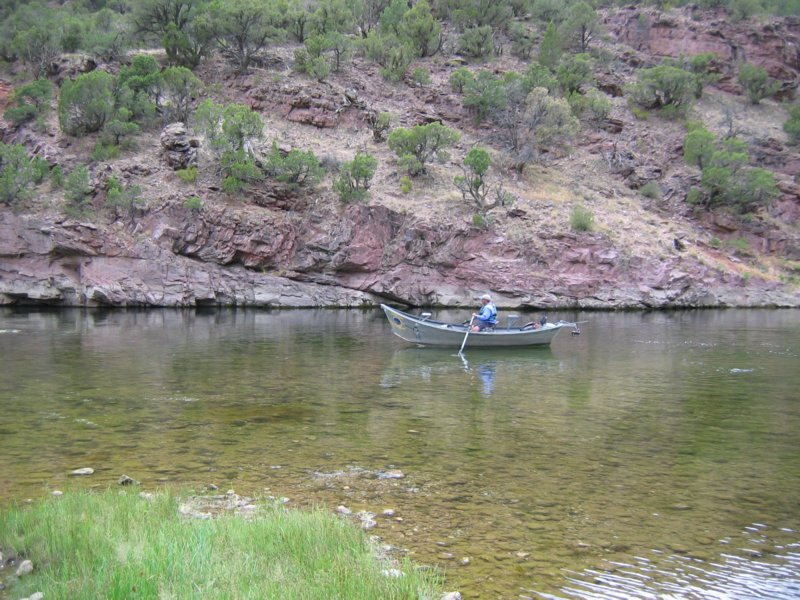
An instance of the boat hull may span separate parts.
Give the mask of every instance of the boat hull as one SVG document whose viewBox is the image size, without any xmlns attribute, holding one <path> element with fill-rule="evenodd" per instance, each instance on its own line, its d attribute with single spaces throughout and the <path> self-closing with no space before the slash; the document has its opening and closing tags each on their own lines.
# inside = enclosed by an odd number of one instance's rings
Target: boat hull
<svg viewBox="0 0 800 600">
<path fill-rule="evenodd" d="M 428 346 L 460 348 L 467 331 L 467 326 L 424 319 L 400 311 L 386 305 L 381 305 L 394 334 L 407 342 Z M 564 325 L 560 324 L 546 324 L 542 327 L 537 329 L 507 328 L 497 328 L 488 332 L 471 332 L 468 337 L 466 347 L 473 348 L 542 346 L 549 345 Z"/>
</svg>

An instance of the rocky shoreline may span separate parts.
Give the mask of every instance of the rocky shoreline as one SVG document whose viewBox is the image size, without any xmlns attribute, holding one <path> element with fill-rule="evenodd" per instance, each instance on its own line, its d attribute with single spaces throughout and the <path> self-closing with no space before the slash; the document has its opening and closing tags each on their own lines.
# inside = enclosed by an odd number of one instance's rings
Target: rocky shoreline
<svg viewBox="0 0 800 600">
<path fill-rule="evenodd" d="M 223 207 L 213 207 L 191 217 L 178 201 L 168 201 L 129 224 L 117 220 L 108 225 L 54 216 L 28 216 L 0 210 L 0 304 L 99 307 L 176 307 L 233 306 L 288 308 L 333 307 L 371 307 L 386 301 L 416 306 L 469 307 L 477 294 L 490 290 L 502 308 L 529 309 L 545 308 L 630 309 L 718 307 L 800 307 L 800 292 L 788 285 L 715 269 L 685 251 L 686 241 L 656 256 L 628 255 L 601 234 L 562 233 L 542 240 L 535 251 L 479 228 L 434 226 L 381 206 L 351 205 L 336 213 L 259 214 L 228 211 Z"/>
</svg>

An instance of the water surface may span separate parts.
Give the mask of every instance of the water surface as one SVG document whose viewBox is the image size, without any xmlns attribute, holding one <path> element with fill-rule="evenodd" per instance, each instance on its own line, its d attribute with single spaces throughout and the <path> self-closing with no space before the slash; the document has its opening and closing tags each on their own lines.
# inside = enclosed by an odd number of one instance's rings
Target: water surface
<svg viewBox="0 0 800 600">
<path fill-rule="evenodd" d="M 72 485 L 113 485 L 122 473 L 141 481 L 144 490 L 166 485 L 200 488 L 209 484 L 243 493 L 283 496 L 294 506 L 317 504 L 376 514 L 373 533 L 419 562 L 444 568 L 449 589 L 460 589 L 465 598 L 798 598 L 800 587 L 800 311 L 743 310 L 642 313 L 561 313 L 550 317 L 589 321 L 579 336 L 562 333 L 549 349 L 467 351 L 463 361 L 453 351 L 416 348 L 392 337 L 379 311 L 22 311 L 0 310 L 0 504 Z M 76 481 L 66 474 L 85 465 L 96 469 L 94 476 Z M 461 321 L 467 314 L 441 311 L 434 317 Z"/>
</svg>

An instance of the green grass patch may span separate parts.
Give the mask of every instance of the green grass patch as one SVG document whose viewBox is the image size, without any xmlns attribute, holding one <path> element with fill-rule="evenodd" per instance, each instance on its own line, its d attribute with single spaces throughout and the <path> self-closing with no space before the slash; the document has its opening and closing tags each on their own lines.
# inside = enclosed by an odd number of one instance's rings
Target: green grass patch
<svg viewBox="0 0 800 600">
<path fill-rule="evenodd" d="M 250 518 L 224 513 L 212 519 L 195 519 L 178 514 L 179 498 L 167 492 L 156 494 L 152 500 L 143 499 L 135 492 L 110 490 L 102 492 L 77 491 L 35 502 L 32 506 L 12 507 L 0 512 L 0 546 L 4 554 L 29 559 L 34 563 L 34 573 L 19 578 L 3 577 L 14 597 L 25 596 L 40 590 L 46 598 L 95 599 L 233 599 L 410 599 L 438 597 L 439 582 L 430 571 L 422 571 L 407 563 L 399 565 L 402 577 L 387 576 L 388 565 L 376 558 L 363 531 L 344 519 L 320 510 L 289 510 L 279 505 L 264 505 Z"/>
</svg>

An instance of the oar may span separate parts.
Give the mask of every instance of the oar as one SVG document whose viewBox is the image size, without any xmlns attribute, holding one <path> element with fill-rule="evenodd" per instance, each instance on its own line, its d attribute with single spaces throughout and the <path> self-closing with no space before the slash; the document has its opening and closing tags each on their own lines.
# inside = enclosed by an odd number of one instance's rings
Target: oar
<svg viewBox="0 0 800 600">
<path fill-rule="evenodd" d="M 469 334 L 471 330 L 472 323 L 474 319 L 474 315 L 473 315 L 467 327 L 467 330 L 458 353 L 460 355 L 462 354 Z"/>
</svg>

